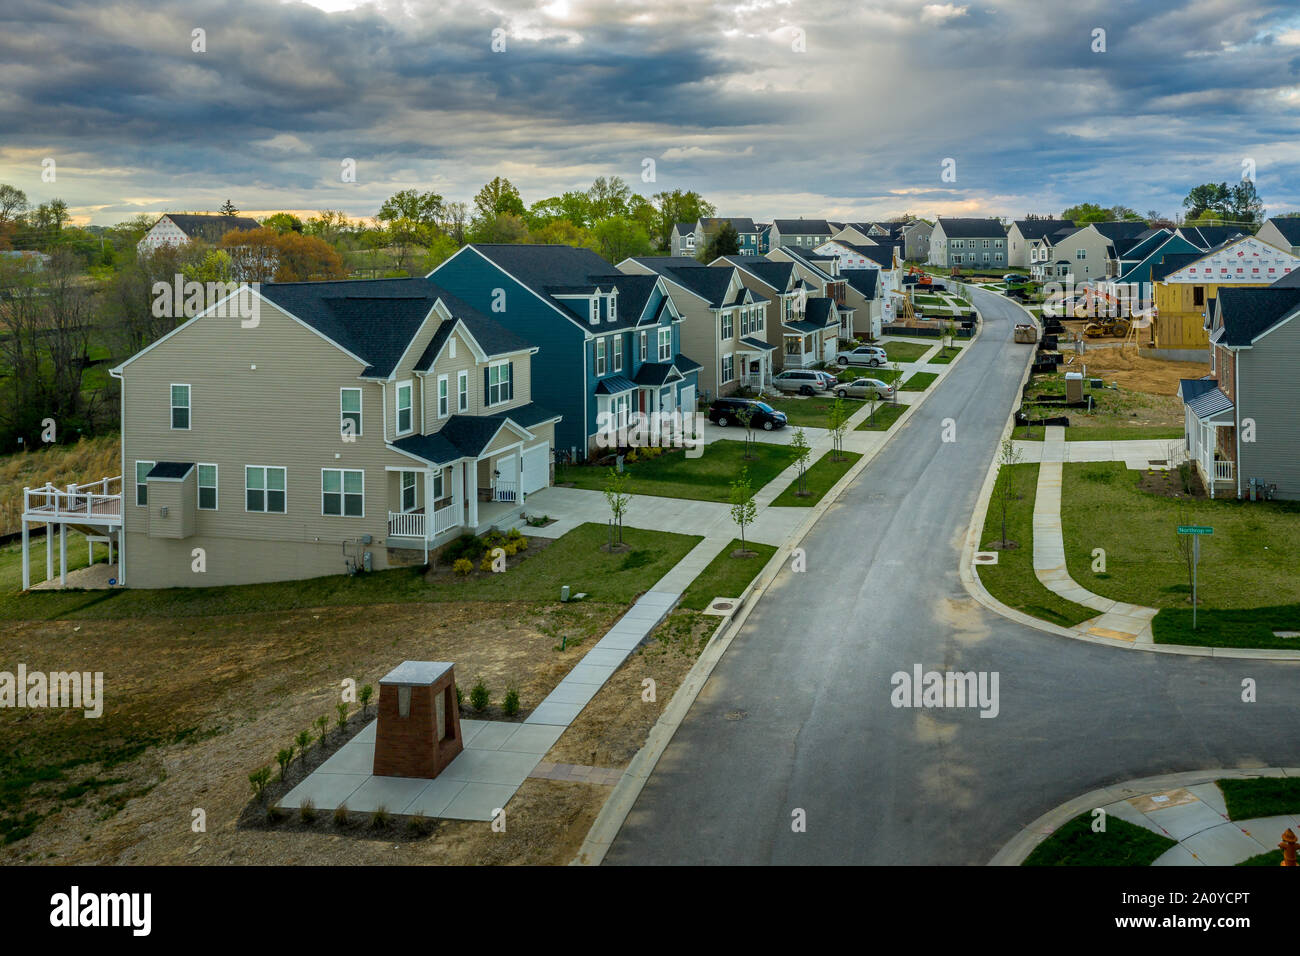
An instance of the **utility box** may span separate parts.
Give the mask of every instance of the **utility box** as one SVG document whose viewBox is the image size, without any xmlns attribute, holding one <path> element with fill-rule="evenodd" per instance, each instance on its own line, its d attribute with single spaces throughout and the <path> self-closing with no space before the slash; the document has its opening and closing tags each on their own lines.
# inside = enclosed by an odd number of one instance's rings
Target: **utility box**
<svg viewBox="0 0 1300 956">
<path fill-rule="evenodd" d="M 1083 377 L 1081 372 L 1068 372 L 1065 374 L 1066 396 L 1067 402 L 1080 402 L 1084 401 L 1083 387 Z"/>
<path fill-rule="evenodd" d="M 456 696 L 453 664 L 444 662 L 404 661 L 381 679 L 373 767 L 375 776 L 435 778 L 463 749 Z"/>
</svg>

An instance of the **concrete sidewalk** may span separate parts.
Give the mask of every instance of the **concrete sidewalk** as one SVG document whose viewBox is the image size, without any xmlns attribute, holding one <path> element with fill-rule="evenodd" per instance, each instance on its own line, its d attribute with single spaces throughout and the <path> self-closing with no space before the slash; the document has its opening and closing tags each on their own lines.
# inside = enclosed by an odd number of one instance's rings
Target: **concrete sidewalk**
<svg viewBox="0 0 1300 956">
<path fill-rule="evenodd" d="M 1038 845 L 1075 816 L 1101 808 L 1108 817 L 1115 817 L 1178 842 L 1151 864 L 1155 866 L 1231 866 L 1276 848 L 1287 828 L 1300 835 L 1300 813 L 1237 821 L 1228 819 L 1225 800 L 1215 780 L 1300 776 L 1300 768 L 1270 768 L 1253 770 L 1228 769 L 1183 773 L 1130 781 L 1094 791 L 1054 808 L 1022 831 L 997 854 L 989 865 L 1020 865 Z"/>
<path fill-rule="evenodd" d="M 1047 426 L 1045 439 L 1042 443 L 1018 442 L 1017 446 L 1035 444 L 1042 446 L 1033 519 L 1033 565 L 1036 577 L 1045 587 L 1065 599 L 1097 611 L 1100 615 L 1073 627 L 1076 631 L 1093 636 L 1147 644 L 1154 643 L 1150 622 L 1159 609 L 1112 600 L 1093 593 L 1072 578 L 1067 567 L 1061 519 L 1061 502 L 1063 479 L 1063 462 L 1067 460 L 1105 461 L 1143 458 L 1152 443 L 1147 441 L 1127 442 L 1076 443 L 1097 446 L 1086 451 L 1091 455 L 1110 454 L 1118 457 L 1067 458 L 1069 444 L 1064 439 L 1064 427 Z M 1148 461 L 1143 459 L 1141 468 L 1149 467 Z M 1142 446 L 1136 449 L 1127 448 L 1128 445 Z"/>
</svg>

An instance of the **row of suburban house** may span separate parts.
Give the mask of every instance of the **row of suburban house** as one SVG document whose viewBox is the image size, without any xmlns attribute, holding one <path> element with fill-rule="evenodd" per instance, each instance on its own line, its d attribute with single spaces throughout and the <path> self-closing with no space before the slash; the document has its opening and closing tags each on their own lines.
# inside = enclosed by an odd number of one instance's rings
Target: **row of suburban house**
<svg viewBox="0 0 1300 956">
<path fill-rule="evenodd" d="M 253 291 L 254 315 L 212 306 L 112 370 L 121 383 L 122 473 L 116 484 L 28 490 L 23 513 L 23 586 L 30 585 L 27 528 L 40 524 L 80 530 L 116 551 L 118 584 L 139 587 L 217 585 L 302 578 L 406 562 L 464 533 L 517 524 L 527 497 L 553 482 L 556 451 L 583 460 L 604 444 L 610 427 L 635 413 L 694 412 L 701 400 L 767 382 L 778 370 L 832 361 L 840 340 L 879 330 L 882 290 L 901 285 L 895 249 L 872 246 L 871 267 L 840 268 L 855 244 L 842 242 L 831 255 L 781 246 L 766 255 L 724 256 L 706 265 L 687 257 L 635 257 L 615 265 L 589 250 L 560 245 L 470 244 L 422 278 L 262 284 Z M 53 545 L 47 537 L 47 573 L 53 573 Z"/>
<path fill-rule="evenodd" d="M 751 218 L 699 218 L 695 222 L 676 223 L 671 231 L 669 252 L 675 257 L 700 257 L 724 225 L 730 225 L 738 234 L 740 255 L 760 256 L 782 247 L 791 247 L 811 254 L 825 243 L 836 239 L 862 245 L 897 245 L 900 260 L 925 261 L 929 253 L 932 224 L 918 219 L 907 221 L 853 222 L 818 219 L 777 219 L 769 223 L 757 223 Z"/>
</svg>

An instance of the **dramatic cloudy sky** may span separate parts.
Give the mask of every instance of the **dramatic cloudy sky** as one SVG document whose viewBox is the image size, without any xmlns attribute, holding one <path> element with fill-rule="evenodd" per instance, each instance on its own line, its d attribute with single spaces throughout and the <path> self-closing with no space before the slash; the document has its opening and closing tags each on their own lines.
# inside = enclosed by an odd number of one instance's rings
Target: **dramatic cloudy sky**
<svg viewBox="0 0 1300 956">
<path fill-rule="evenodd" d="M 1174 213 L 1190 185 L 1240 178 L 1244 159 L 1254 160 L 1260 194 L 1272 212 L 1300 208 L 1300 3 L 1288 0 L 1002 0 L 938 3 L 915 0 L 550 0 L 1 0 L 0 5 L 0 181 L 19 185 L 34 203 L 61 196 L 81 221 L 109 224 L 142 212 L 215 208 L 228 196 L 244 211 L 336 209 L 366 217 L 393 191 L 411 186 L 466 200 L 494 174 L 513 179 L 527 202 L 589 184 L 596 175 L 620 175 L 644 194 L 679 187 L 699 189 L 724 215 L 866 217 L 909 211 L 922 215 L 1053 212 L 1081 199 Z M 356 160 L 356 183 L 341 182 L 341 162 Z M 45 158 L 56 161 L 57 182 L 41 181 Z M 206 52 L 192 52 L 193 30 L 206 30 Z M 956 160 L 956 182 L 940 180 L 946 158 Z M 655 160 L 655 182 L 641 182 L 645 159 Z M 1093 52 L 1098 29 L 1104 30 L 1105 52 Z"/>
</svg>

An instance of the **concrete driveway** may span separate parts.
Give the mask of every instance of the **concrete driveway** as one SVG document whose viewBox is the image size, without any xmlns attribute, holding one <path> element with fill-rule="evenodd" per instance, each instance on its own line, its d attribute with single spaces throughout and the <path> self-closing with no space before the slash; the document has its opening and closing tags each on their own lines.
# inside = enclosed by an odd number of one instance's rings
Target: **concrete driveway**
<svg viewBox="0 0 1300 956">
<path fill-rule="evenodd" d="M 987 326 L 972 350 L 806 537 L 808 573 L 783 572 L 756 607 L 669 745 L 606 858 L 609 863 L 742 863 L 983 864 L 1026 823 L 1074 796 L 1113 782 L 1156 774 L 1209 768 L 1300 765 L 1294 706 L 1300 692 L 1300 665 L 1139 654 L 1055 637 L 1004 619 L 978 605 L 961 586 L 957 568 L 966 529 L 1031 352 L 1011 339 L 1018 311 L 995 294 L 971 292 Z M 920 665 L 925 669 L 999 673 L 998 716 L 984 719 L 976 709 L 893 707 L 891 676 Z M 1258 681 L 1258 703 L 1241 703 L 1242 678 Z M 946 418 L 956 425 L 956 442 L 941 441 Z M 806 813 L 806 833 L 791 829 L 795 811 Z"/>
</svg>

